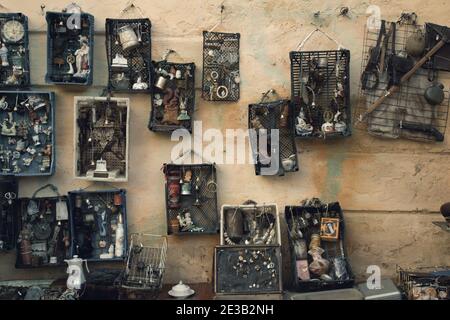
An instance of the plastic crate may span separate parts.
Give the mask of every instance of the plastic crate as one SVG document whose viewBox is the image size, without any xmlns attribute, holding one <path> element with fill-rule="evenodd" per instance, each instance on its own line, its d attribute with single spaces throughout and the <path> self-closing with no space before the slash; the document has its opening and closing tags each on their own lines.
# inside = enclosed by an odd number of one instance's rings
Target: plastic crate
<svg viewBox="0 0 450 320">
<path fill-rule="evenodd" d="M 12 178 L 0 178 L 0 252 L 10 250 L 14 248 L 17 240 L 16 226 L 17 224 L 17 214 L 16 216 L 17 209 L 18 183 L 16 179 Z"/>
<path fill-rule="evenodd" d="M 211 164 L 194 164 L 186 165 L 164 164 L 165 181 L 165 196 L 166 210 L 168 229 L 168 234 L 185 235 L 214 234 L 219 231 L 217 195 L 217 178 L 215 165 Z M 176 224 L 180 222 L 178 216 L 186 218 L 185 212 L 189 212 L 195 230 L 184 230 L 180 223 L 177 229 Z M 190 189 L 190 194 L 183 194 L 183 187 L 180 181 L 184 179 L 189 170 L 192 174 Z M 172 190 L 178 189 L 178 201 L 175 201 L 176 196 L 172 195 L 177 192 Z"/>
<path fill-rule="evenodd" d="M 407 300 L 428 300 L 424 297 L 432 298 L 429 300 L 450 300 L 450 267 L 447 266 L 443 267 L 424 267 L 405 269 L 397 266 L 397 281 L 400 289 Z"/>
<path fill-rule="evenodd" d="M 195 108 L 195 63 L 174 63 L 163 60 L 154 64 L 155 74 L 155 83 L 152 96 L 150 117 L 148 127 L 151 130 L 157 132 L 172 132 L 178 129 L 185 129 L 192 132 L 192 124 Z M 174 108 L 176 113 L 173 117 L 167 116 L 166 108 Z M 158 81 L 164 77 L 165 81 L 164 89 L 158 88 Z M 176 72 L 175 70 L 180 71 L 180 79 L 176 78 Z M 183 105 L 185 113 L 182 112 Z M 184 118 L 180 117 L 184 114 Z"/>
<path fill-rule="evenodd" d="M 350 288 L 354 286 L 355 278 L 348 260 L 344 244 L 345 225 L 344 220 L 344 216 L 340 204 L 336 202 L 325 205 L 315 206 L 289 206 L 285 207 L 285 218 L 288 226 L 291 251 L 292 255 L 292 273 L 296 276 L 291 289 L 298 292 L 307 292 L 331 290 Z M 321 218 L 328 217 L 333 217 L 339 219 L 339 238 L 335 241 L 324 241 L 322 238 L 320 246 L 325 251 L 322 257 L 330 261 L 330 268 L 328 274 L 332 274 L 334 266 L 333 265 L 333 258 L 342 258 L 345 262 L 345 266 L 348 277 L 344 279 L 337 279 L 332 275 L 332 280 L 325 280 L 315 277 L 308 280 L 300 280 L 297 272 L 296 263 L 296 258 L 293 241 L 293 223 L 294 219 L 304 216 L 304 213 L 308 213 L 312 217 L 306 220 L 310 221 L 305 229 L 301 229 L 308 249 L 309 247 L 312 234 L 320 234 L 320 224 Z M 308 266 L 313 261 L 309 253 L 307 256 Z M 319 224 L 314 227 L 313 219 L 317 219 Z"/>
<path fill-rule="evenodd" d="M 126 196 L 126 190 L 122 189 L 116 189 L 114 190 L 100 190 L 94 191 L 80 190 L 72 191 L 68 193 L 72 232 L 72 236 L 71 256 L 76 255 L 90 262 L 125 261 L 128 246 L 127 225 Z M 121 215 L 124 231 L 122 256 L 116 256 L 114 251 L 114 257 L 99 258 L 101 254 L 107 254 L 111 245 L 114 245 L 115 251 L 115 232 L 113 225 L 117 225 Z M 105 235 L 102 235 L 102 228 L 105 228 Z M 104 245 L 100 245 L 100 241 L 105 241 Z M 120 198 L 120 205 L 114 201 L 119 201 Z M 101 215 L 105 212 L 104 219 Z"/>
<path fill-rule="evenodd" d="M 280 220 L 278 212 L 278 208 L 276 204 L 266 203 L 259 205 L 255 203 L 254 204 L 232 205 L 223 205 L 221 209 L 220 218 L 220 245 L 224 245 L 233 246 L 231 245 L 243 246 L 247 240 L 250 246 L 255 247 L 255 242 L 262 242 L 260 246 L 275 245 L 281 245 L 281 241 Z M 236 219 L 238 226 L 237 228 L 242 228 L 237 237 L 240 241 L 232 240 L 233 236 L 227 228 L 228 224 L 228 219 Z M 270 235 L 270 230 L 273 230 L 273 235 Z M 273 241 L 268 241 L 270 236 Z M 263 226 L 262 231 L 261 230 L 261 225 Z M 256 237 L 256 241 L 252 240 Z"/>
<path fill-rule="evenodd" d="M 10 112 L 3 112 L 0 121 L 2 124 L 2 131 L 5 127 L 7 131 L 0 136 L 0 161 L 2 168 L 0 171 L 0 176 L 49 176 L 54 174 L 56 157 L 55 148 L 55 101 L 53 92 L 33 91 L 0 91 L 0 104 L 2 109 Z"/>
<path fill-rule="evenodd" d="M 295 106 L 295 131 L 297 137 L 311 137 L 322 138 L 347 136 L 351 135 L 351 115 L 350 92 L 350 51 L 346 50 L 331 50 L 327 51 L 296 51 L 290 52 L 291 70 L 291 99 Z M 308 125 L 313 126 L 308 129 L 304 126 L 298 124 L 303 121 Z"/>
<path fill-rule="evenodd" d="M 140 93 L 145 92 L 151 92 L 153 79 L 152 75 L 151 44 L 151 23 L 149 19 L 146 18 L 142 19 L 106 19 L 105 30 L 106 28 L 106 45 L 108 68 L 108 90 L 116 92 Z M 133 47 L 127 47 L 124 49 L 121 43 L 118 30 L 121 28 L 124 29 L 128 28 L 129 32 L 134 32 L 134 35 L 140 44 Z M 126 59 L 126 65 L 122 63 L 114 63 L 120 60 L 113 60 L 121 57 Z M 138 82 L 138 77 L 141 77 L 141 86 L 132 86 Z"/>
<path fill-rule="evenodd" d="M 94 57 L 93 53 L 94 47 L 94 18 L 92 15 L 85 13 L 78 14 L 80 21 L 76 19 L 72 20 L 74 14 L 70 13 L 56 12 L 46 12 L 47 30 L 47 73 L 45 79 L 47 83 L 62 85 L 91 85 L 93 78 L 93 65 Z M 85 65 L 82 73 L 77 70 L 76 53 L 81 47 L 80 44 L 82 38 L 84 43 L 88 46 L 87 60 L 81 62 L 88 65 L 87 70 Z"/>
<path fill-rule="evenodd" d="M 257 294 L 282 293 L 282 259 L 280 246 L 231 246 L 217 246 L 215 249 L 215 276 L 214 289 L 216 294 Z"/>
<path fill-rule="evenodd" d="M 121 182 L 126 182 L 128 178 L 129 140 L 129 98 L 86 97 L 78 96 L 74 98 L 74 176 L 78 179 L 94 181 Z M 100 167 L 106 162 L 106 171 Z"/>
<path fill-rule="evenodd" d="M 294 138 L 293 125 L 293 108 L 289 101 L 285 100 L 279 100 L 272 102 L 263 102 L 249 105 L 248 120 L 249 129 L 254 129 L 250 133 L 251 142 L 256 175 L 283 175 L 287 172 L 294 172 L 299 171 L 299 165 L 297 153 L 297 149 Z M 272 144 L 271 138 L 273 129 L 278 130 L 279 141 L 278 148 L 276 144 Z M 280 153 L 278 158 L 272 159 L 272 153 Z M 267 141 L 266 150 L 261 150 L 261 146 Z M 271 161 L 264 160 L 266 152 Z M 291 162 L 286 165 L 283 163 L 286 161 Z M 265 139 L 264 135 L 267 135 L 267 139 Z"/>
<path fill-rule="evenodd" d="M 70 249 L 72 231 L 68 200 L 66 196 L 60 195 L 56 187 L 50 184 L 37 189 L 31 198 L 22 198 L 18 199 L 18 204 L 16 232 L 18 236 L 16 255 L 16 268 L 29 268 L 48 267 L 65 266 L 64 260 L 71 258 Z M 46 197 L 37 197 L 37 193 L 49 187 L 56 196 Z M 31 249 L 31 256 L 23 254 L 29 252 L 27 249 Z M 24 243 L 28 238 L 30 242 L 28 246 Z"/>
<path fill-rule="evenodd" d="M 240 96 L 239 52 L 240 33 L 231 33 L 213 32 L 203 31 L 203 62 L 202 85 L 202 98 L 209 101 L 238 101 Z"/>
<path fill-rule="evenodd" d="M 2 66 L 0 73 L 0 88 L 3 89 L 22 88 L 26 88 L 30 86 L 30 74 L 29 51 L 28 17 L 21 13 L 0 13 L 0 29 L 1 31 L 6 24 L 22 24 L 24 33 L 23 37 L 15 39 L 6 39 L 2 35 L 2 40 L 8 50 L 8 62 L 9 66 Z M 14 71 L 14 66 L 17 69 Z"/>
</svg>

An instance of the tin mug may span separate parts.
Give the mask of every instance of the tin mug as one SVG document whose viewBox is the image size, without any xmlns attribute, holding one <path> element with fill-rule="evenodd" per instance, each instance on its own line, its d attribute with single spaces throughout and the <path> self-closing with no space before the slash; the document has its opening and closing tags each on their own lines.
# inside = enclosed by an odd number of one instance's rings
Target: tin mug
<svg viewBox="0 0 450 320">
<path fill-rule="evenodd" d="M 121 44 L 124 51 L 126 50 L 130 50 L 136 47 L 140 44 L 137 36 L 133 28 L 129 25 L 125 25 L 125 26 L 120 27 L 117 31 L 119 38 Z"/>
</svg>

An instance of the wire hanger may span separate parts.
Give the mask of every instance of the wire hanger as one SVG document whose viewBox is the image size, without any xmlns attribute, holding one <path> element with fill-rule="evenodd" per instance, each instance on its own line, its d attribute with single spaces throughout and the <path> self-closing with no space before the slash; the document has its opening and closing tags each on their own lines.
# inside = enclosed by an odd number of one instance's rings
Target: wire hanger
<svg viewBox="0 0 450 320">
<path fill-rule="evenodd" d="M 140 18 L 144 18 L 144 13 L 140 7 L 135 5 L 133 0 L 129 1 L 119 14 L 120 19 L 121 18 L 125 16 L 127 14 L 131 14 L 132 11 L 137 11 L 137 12 L 140 16 Z"/>
<path fill-rule="evenodd" d="M 315 34 L 313 33 L 319 32 L 326 36 L 328 39 L 336 43 L 338 47 L 338 50 L 341 50 L 346 48 L 334 38 L 324 31 L 317 27 L 316 28 L 316 29 L 309 33 L 305 38 L 297 47 L 296 51 L 301 51 L 304 46 L 309 39 Z"/>
<path fill-rule="evenodd" d="M 219 22 L 218 22 L 207 32 L 213 32 L 215 29 L 223 24 L 223 13 L 225 9 L 224 2 L 222 2 L 222 4 L 220 6 L 220 18 Z"/>
</svg>

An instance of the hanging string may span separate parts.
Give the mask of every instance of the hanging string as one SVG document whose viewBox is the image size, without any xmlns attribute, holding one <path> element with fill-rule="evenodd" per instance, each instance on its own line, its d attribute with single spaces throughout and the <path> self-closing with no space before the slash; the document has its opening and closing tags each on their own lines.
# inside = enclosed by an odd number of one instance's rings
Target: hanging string
<svg viewBox="0 0 450 320">
<path fill-rule="evenodd" d="M 218 26 L 222 25 L 223 21 L 223 14 L 225 7 L 223 3 L 223 1 L 220 7 L 220 18 L 219 22 L 214 25 L 208 32 L 213 32 Z"/>
<path fill-rule="evenodd" d="M 338 47 L 338 50 L 344 49 L 345 47 L 327 33 L 319 28 L 316 28 L 316 29 L 309 33 L 305 38 L 298 46 L 296 50 L 297 51 L 301 51 L 301 50 L 309 39 L 317 32 L 319 32 L 326 36 L 328 39 L 336 43 Z"/>
<path fill-rule="evenodd" d="M 132 11 L 136 11 L 139 13 L 140 17 L 140 18 L 144 18 L 144 13 L 140 7 L 135 5 L 134 2 L 135 1 L 129 1 L 125 7 L 120 13 L 119 16 L 120 18 L 124 17 L 127 14 L 131 14 Z"/>
</svg>

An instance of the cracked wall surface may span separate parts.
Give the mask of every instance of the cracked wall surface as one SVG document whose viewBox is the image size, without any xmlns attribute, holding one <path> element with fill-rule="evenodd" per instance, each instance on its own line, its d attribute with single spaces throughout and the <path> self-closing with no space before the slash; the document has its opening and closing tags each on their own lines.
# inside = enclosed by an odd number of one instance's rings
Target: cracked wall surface
<svg viewBox="0 0 450 320">
<path fill-rule="evenodd" d="M 442 218 L 437 212 L 441 204 L 450 200 L 450 137 L 442 143 L 431 144 L 375 138 L 360 130 L 356 130 L 349 139 L 329 141 L 297 141 L 301 167 L 298 173 L 272 178 L 255 177 L 252 165 L 218 165 L 219 190 L 218 195 L 219 204 L 238 204 L 250 199 L 260 202 L 276 202 L 282 214 L 285 205 L 292 205 L 307 197 L 316 196 L 328 201 L 340 201 L 345 211 L 347 234 L 347 248 L 352 266 L 359 279 L 364 278 L 367 265 L 380 265 L 384 276 L 394 276 L 396 267 L 450 265 L 450 236 L 431 223 Z M 372 1 L 224 0 L 223 24 L 216 31 L 241 32 L 241 100 L 236 103 L 210 103 L 202 100 L 197 89 L 197 106 L 195 118 L 203 121 L 203 130 L 210 128 L 226 129 L 247 128 L 247 104 L 259 101 L 261 93 L 273 87 L 281 96 L 290 97 L 289 51 L 295 50 L 301 40 L 318 25 L 351 51 L 351 85 L 353 106 L 357 101 L 366 8 L 371 4 L 379 5 L 384 19 L 395 20 L 403 12 L 417 11 L 420 21 L 448 25 L 448 0 Z M 104 22 L 106 18 L 117 18 L 127 0 L 76 1 L 83 10 L 95 15 L 94 84 L 89 88 L 66 88 L 44 85 L 46 53 L 45 17 L 41 14 L 41 3 L 45 4 L 45 11 L 61 11 L 61 1 L 24 1 L 4 0 L 0 9 L 26 13 L 30 21 L 31 79 L 35 89 L 56 91 L 57 169 L 52 178 L 20 178 L 20 196 L 29 196 L 40 186 L 52 182 L 63 192 L 88 186 L 86 182 L 73 180 L 73 95 L 99 95 L 107 80 Z M 115 185 L 128 189 L 128 223 L 130 232 L 147 231 L 162 234 L 167 230 L 164 203 L 162 164 L 169 161 L 171 148 L 176 144 L 166 135 L 152 133 L 146 130 L 151 97 L 135 93 L 131 97 L 130 158 L 129 182 Z M 211 29 L 219 20 L 221 0 L 181 0 L 152 1 L 136 0 L 135 4 L 152 22 L 152 57 L 157 61 L 168 47 L 177 51 L 173 61 L 196 62 L 196 87 L 200 89 L 202 64 L 202 31 Z M 166 281 L 204 282 L 213 280 L 213 248 L 219 241 L 218 236 L 195 236 L 188 238 L 169 237 Z M 64 269 L 14 270 L 14 253 L 0 254 L 0 280 L 11 279 L 49 278 L 64 276 Z M 316 35 L 305 46 L 305 50 L 335 49 L 337 44 Z M 350 18 L 338 16 L 341 6 L 350 7 Z M 446 76 L 444 83 L 450 87 L 450 77 Z M 94 184 L 99 188 L 105 188 L 105 184 Z M 312 14 L 319 11 L 319 19 Z M 105 267 L 97 264 L 90 268 Z"/>
</svg>

